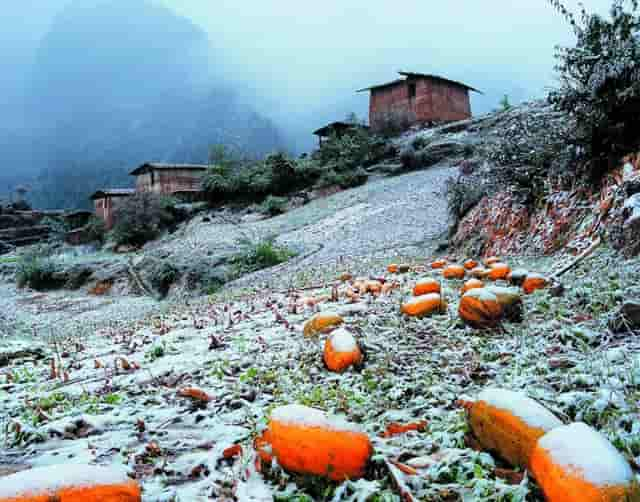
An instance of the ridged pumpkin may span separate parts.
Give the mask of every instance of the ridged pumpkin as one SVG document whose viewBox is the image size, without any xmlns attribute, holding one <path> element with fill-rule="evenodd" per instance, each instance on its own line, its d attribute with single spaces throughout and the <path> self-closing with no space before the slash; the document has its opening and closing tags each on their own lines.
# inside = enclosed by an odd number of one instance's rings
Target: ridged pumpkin
<svg viewBox="0 0 640 502">
<path fill-rule="evenodd" d="M 431 278 L 427 278 L 421 280 L 416 283 L 413 289 L 413 296 L 419 296 L 431 293 L 440 293 L 441 289 L 440 282 L 435 279 Z"/>
<path fill-rule="evenodd" d="M 137 483 L 129 478 L 125 470 L 108 467 L 101 467 L 89 465 L 74 465 L 61 464 L 53 466 L 37 468 L 17 473 L 0 479 L 0 502 L 48 502 L 52 501 L 67 502 L 141 502 L 141 490 Z"/>
<path fill-rule="evenodd" d="M 627 461 L 606 438 L 595 430 L 583 423 L 575 423 L 570 425 L 556 428 L 549 432 L 539 439 L 531 455 L 531 472 L 544 492 L 547 502 L 605 502 L 640 501 L 640 490 L 632 470 Z"/>
<path fill-rule="evenodd" d="M 523 283 L 523 289 L 526 294 L 531 294 L 537 290 L 546 288 L 548 286 L 549 282 L 547 278 L 541 274 L 531 273 L 526 278 Z"/>
<path fill-rule="evenodd" d="M 529 468 L 532 452 L 538 439 L 552 429 L 562 426 L 562 422 L 549 411 L 537 402 L 523 394 L 503 389 L 487 389 L 479 394 L 477 401 L 471 406 L 468 416 L 469 424 L 475 436 L 483 447 L 489 450 L 497 452 L 500 456 L 514 466 Z"/>
<path fill-rule="evenodd" d="M 432 269 L 440 269 L 444 268 L 447 264 L 447 260 L 442 259 L 438 259 L 438 260 L 433 261 L 430 265 Z"/>
<path fill-rule="evenodd" d="M 420 317 L 432 314 L 445 312 L 447 308 L 447 304 L 438 293 L 432 293 L 415 297 L 401 305 L 401 312 L 406 315 L 411 316 Z"/>
<path fill-rule="evenodd" d="M 462 294 L 464 294 L 469 291 L 473 289 L 483 288 L 484 287 L 484 283 L 478 279 L 473 278 L 465 282 L 465 283 L 462 288 Z"/>
<path fill-rule="evenodd" d="M 459 265 L 448 265 L 443 271 L 443 276 L 447 279 L 464 279 L 465 275 L 465 270 L 463 266 Z"/>
<path fill-rule="evenodd" d="M 511 271 L 511 269 L 508 265 L 504 263 L 499 262 L 492 264 L 489 268 L 489 272 L 487 276 L 490 280 L 494 281 L 499 280 L 506 280 L 508 276 Z"/>
<path fill-rule="evenodd" d="M 480 328 L 492 327 L 498 324 L 502 316 L 503 309 L 496 296 L 485 288 L 471 289 L 463 295 L 460 301 L 458 312 L 461 319 L 466 323 L 473 327 Z"/>
<path fill-rule="evenodd" d="M 368 462 L 373 452 L 372 446 L 368 436 L 357 426 L 337 417 L 332 417 L 320 410 L 299 405 L 288 405 L 277 408 L 272 412 L 267 432 L 257 442 L 260 457 L 267 460 L 272 455 L 284 469 L 298 473 L 327 477 L 332 480 L 341 482 L 347 479 L 357 479 L 363 476 Z"/>
<path fill-rule="evenodd" d="M 513 322 L 520 322 L 523 318 L 524 308 L 521 294 L 519 289 L 511 287 L 506 287 L 491 285 L 486 287 L 486 290 L 494 294 L 497 298 L 503 310 L 503 317 Z"/>
<path fill-rule="evenodd" d="M 388 273 L 398 273 L 399 269 L 399 265 L 394 263 L 389 265 L 388 265 L 387 269 Z"/>
<path fill-rule="evenodd" d="M 475 260 L 471 259 L 469 259 L 465 261 L 463 265 L 466 270 L 471 270 L 477 267 L 478 267 L 479 263 Z"/>
<path fill-rule="evenodd" d="M 328 369 L 334 372 L 342 372 L 351 366 L 359 364 L 362 360 L 362 353 L 355 338 L 350 332 L 343 328 L 338 328 L 330 334 L 325 342 L 323 358 Z"/>
<path fill-rule="evenodd" d="M 482 267 L 476 267 L 469 272 L 471 276 L 472 277 L 478 279 L 485 279 L 489 273 L 490 270 L 486 268 Z"/>
<path fill-rule="evenodd" d="M 344 319 L 340 315 L 330 312 L 322 312 L 315 315 L 305 323 L 303 330 L 304 337 L 310 337 L 326 332 L 344 323 Z"/>
</svg>

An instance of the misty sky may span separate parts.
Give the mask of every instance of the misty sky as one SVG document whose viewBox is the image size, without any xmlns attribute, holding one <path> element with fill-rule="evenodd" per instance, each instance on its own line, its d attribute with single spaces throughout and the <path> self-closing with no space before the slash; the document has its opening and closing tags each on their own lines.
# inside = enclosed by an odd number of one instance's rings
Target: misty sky
<svg viewBox="0 0 640 502">
<path fill-rule="evenodd" d="M 293 0 L 154 0 L 189 18 L 208 32 L 213 47 L 212 62 L 230 80 L 241 82 L 244 96 L 288 128 L 312 128 L 331 118 L 341 118 L 351 109 L 364 116 L 367 109 L 367 95 L 354 95 L 355 89 L 395 79 L 397 70 L 423 71 L 451 77 L 486 91 L 486 96 L 473 98 L 474 112 L 485 112 L 496 106 L 502 94 L 509 94 L 513 102 L 544 95 L 545 86 L 553 84 L 554 45 L 571 43 L 572 37 L 565 21 L 543 0 L 500 1 L 496 0 L 458 0 L 454 2 L 437 2 L 426 0 L 324 0 L 320 2 Z M 3 2 L 3 26 L 0 30 L 0 67 L 21 57 L 43 36 L 54 15 L 71 0 L 24 0 L 20 2 Z M 586 0 L 589 9 L 605 12 L 611 0 Z M 565 2 L 575 10 L 578 1 Z"/>
</svg>

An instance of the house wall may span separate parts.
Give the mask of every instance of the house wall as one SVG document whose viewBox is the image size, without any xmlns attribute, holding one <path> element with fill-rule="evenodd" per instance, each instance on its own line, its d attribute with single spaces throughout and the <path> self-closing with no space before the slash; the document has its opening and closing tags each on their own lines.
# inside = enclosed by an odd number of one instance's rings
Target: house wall
<svg viewBox="0 0 640 502">
<path fill-rule="evenodd" d="M 182 191 L 201 190 L 201 182 L 205 172 L 201 170 L 171 169 L 161 169 L 137 176 L 136 181 L 136 191 L 141 192 L 151 192 L 159 194 L 171 194 Z"/>
<path fill-rule="evenodd" d="M 120 207 L 127 197 L 104 197 L 106 198 L 96 199 L 94 202 L 96 216 L 103 219 L 105 223 L 105 229 L 110 230 L 114 224 L 114 212 Z"/>
<path fill-rule="evenodd" d="M 431 122 L 448 122 L 467 119 L 471 117 L 471 109 L 468 89 L 437 80 L 424 78 L 422 79 L 410 79 L 392 86 L 372 90 L 370 100 L 370 125 L 373 131 L 380 131 L 391 125 L 396 127 L 405 128 L 415 124 Z M 415 84 L 415 96 L 410 97 L 409 84 Z"/>
</svg>

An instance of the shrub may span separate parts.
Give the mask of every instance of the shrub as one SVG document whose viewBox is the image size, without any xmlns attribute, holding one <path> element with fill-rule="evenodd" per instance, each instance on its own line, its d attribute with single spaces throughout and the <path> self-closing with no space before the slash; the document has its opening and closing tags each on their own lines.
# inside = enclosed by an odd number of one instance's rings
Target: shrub
<svg viewBox="0 0 640 502">
<path fill-rule="evenodd" d="M 276 245 L 273 237 L 256 241 L 248 240 L 243 240 L 240 244 L 242 251 L 233 257 L 231 261 L 236 269 L 238 275 L 252 272 L 277 265 L 286 261 L 295 256 L 295 253 L 286 247 Z"/>
<path fill-rule="evenodd" d="M 172 264 L 166 261 L 162 261 L 156 265 L 152 271 L 150 281 L 153 288 L 158 291 L 164 296 L 167 294 L 172 284 L 176 282 L 180 275 L 179 270 Z"/>
<path fill-rule="evenodd" d="M 54 264 L 49 258 L 41 256 L 37 252 L 32 252 L 21 257 L 17 262 L 16 279 L 18 288 L 28 287 L 40 291 L 50 289 L 54 289 L 60 286 L 59 281 L 56 280 L 55 275 L 56 269 Z"/>
<path fill-rule="evenodd" d="M 640 45 L 637 35 L 640 25 L 637 0 L 613 0 L 609 18 L 587 12 L 583 6 L 579 18 L 568 11 L 559 0 L 548 0 L 569 21 L 577 38 L 575 47 L 559 48 L 556 55 L 558 63 L 556 67 L 562 87 L 549 95 L 550 101 L 559 109 L 569 113 L 576 119 L 575 143 L 585 159 L 590 159 L 590 174 L 597 180 L 622 154 L 637 149 L 640 139 L 635 123 L 640 107 Z"/>
<path fill-rule="evenodd" d="M 135 195 L 126 199 L 114 213 L 115 223 L 112 234 L 117 244 L 122 245 L 142 246 L 147 242 L 158 237 L 162 231 L 176 222 L 175 205 L 172 199 L 160 196 L 156 194 L 144 192 Z"/>
<path fill-rule="evenodd" d="M 91 242 L 103 243 L 105 239 L 106 231 L 104 220 L 96 217 L 92 217 L 89 221 L 85 228 L 86 230 L 87 239 Z"/>
<path fill-rule="evenodd" d="M 285 212 L 288 201 L 288 199 L 284 197 L 278 197 L 269 195 L 265 200 L 260 207 L 260 212 L 267 215 L 271 216 L 275 216 L 281 214 Z"/>
<path fill-rule="evenodd" d="M 415 151 L 420 150 L 424 148 L 429 145 L 429 141 L 426 137 L 422 136 L 416 136 L 413 140 L 411 144 L 411 145 Z"/>
</svg>

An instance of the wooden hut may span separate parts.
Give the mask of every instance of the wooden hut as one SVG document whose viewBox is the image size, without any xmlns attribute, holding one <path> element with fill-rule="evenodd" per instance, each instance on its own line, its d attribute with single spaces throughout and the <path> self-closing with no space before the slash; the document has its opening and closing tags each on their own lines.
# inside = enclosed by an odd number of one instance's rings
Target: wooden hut
<svg viewBox="0 0 640 502">
<path fill-rule="evenodd" d="M 114 222 L 114 212 L 125 199 L 135 194 L 135 189 L 105 189 L 96 191 L 90 198 L 94 203 L 96 216 L 101 218 L 104 220 L 106 229 L 112 229 Z"/>
<path fill-rule="evenodd" d="M 318 136 L 319 140 L 319 146 L 322 146 L 324 140 L 331 137 L 341 137 L 358 129 L 368 129 L 368 127 L 360 124 L 336 121 L 337 122 L 332 122 L 320 128 L 313 132 L 314 135 Z"/>
<path fill-rule="evenodd" d="M 136 177 L 136 191 L 176 196 L 189 200 L 196 200 L 202 197 L 203 192 L 202 187 L 202 179 L 208 168 L 208 165 L 186 164 L 145 163 L 131 172 L 130 174 Z"/>
<path fill-rule="evenodd" d="M 370 92 L 369 119 L 371 129 L 376 133 L 390 129 L 405 129 L 413 125 L 450 122 L 467 119 L 472 116 L 469 91 L 481 92 L 466 84 L 435 75 L 409 72 L 399 72 L 401 78 L 382 84 L 361 89 L 356 92 Z"/>
</svg>

